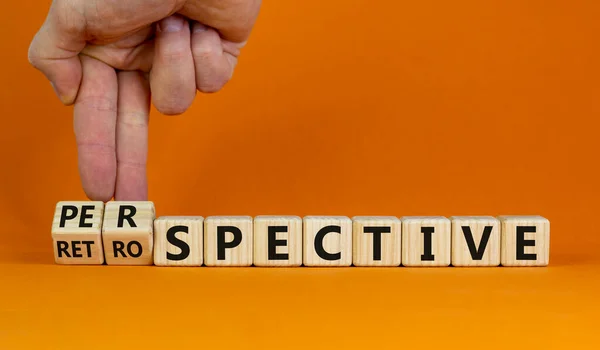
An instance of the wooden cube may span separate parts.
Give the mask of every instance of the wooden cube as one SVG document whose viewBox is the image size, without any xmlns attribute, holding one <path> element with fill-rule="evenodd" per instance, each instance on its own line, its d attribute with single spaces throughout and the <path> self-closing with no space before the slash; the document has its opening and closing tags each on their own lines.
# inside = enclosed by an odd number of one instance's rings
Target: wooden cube
<svg viewBox="0 0 600 350">
<path fill-rule="evenodd" d="M 452 225 L 452 266 L 499 266 L 500 262 L 500 225 L 499 220 L 492 216 L 452 216 L 450 218 Z"/>
<path fill-rule="evenodd" d="M 104 203 L 100 201 L 61 201 L 56 204 L 51 233 L 53 241 L 55 262 L 59 264 L 84 265 L 100 265 L 104 263 L 104 256 L 101 231 L 104 212 Z"/>
<path fill-rule="evenodd" d="M 499 217 L 501 232 L 501 265 L 506 266 L 547 266 L 549 263 L 550 239 L 550 225 L 549 220 L 541 216 L 534 215 L 528 216 L 520 216 L 506 215 Z"/>
<path fill-rule="evenodd" d="M 251 266 L 253 262 L 253 218 L 250 216 L 209 216 L 204 223 L 204 260 L 206 266 Z"/>
<path fill-rule="evenodd" d="M 303 262 L 305 266 L 350 266 L 352 263 L 352 220 L 344 216 L 306 216 L 303 220 Z"/>
<path fill-rule="evenodd" d="M 163 216 L 154 220 L 154 264 L 157 266 L 202 266 L 203 262 L 204 249 L 203 240 L 204 218 L 201 216 Z"/>
<path fill-rule="evenodd" d="M 115 201 L 106 203 L 102 232 L 106 261 L 108 265 L 153 265 L 153 222 L 155 218 L 155 211 L 153 202 L 143 201 L 123 202 L 125 201 Z"/>
<path fill-rule="evenodd" d="M 449 266 L 451 262 L 451 223 L 448 218 L 441 216 L 405 216 L 401 218 L 402 224 L 402 265 L 411 267 L 424 266 Z"/>
<path fill-rule="evenodd" d="M 398 218 L 391 216 L 356 216 L 352 218 L 353 226 L 353 264 L 356 266 L 399 266 L 401 263 L 401 222 Z"/>
<path fill-rule="evenodd" d="M 254 266 L 302 266 L 302 219 L 297 216 L 271 216 L 263 215 L 254 218 Z"/>
</svg>

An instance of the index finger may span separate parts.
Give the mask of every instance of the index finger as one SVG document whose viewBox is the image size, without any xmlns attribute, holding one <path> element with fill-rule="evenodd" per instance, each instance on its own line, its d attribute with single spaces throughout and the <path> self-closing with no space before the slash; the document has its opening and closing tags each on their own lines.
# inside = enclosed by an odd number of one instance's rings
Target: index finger
<svg viewBox="0 0 600 350">
<path fill-rule="evenodd" d="M 81 179 L 84 190 L 89 199 L 96 200 L 109 201 L 114 195 L 117 168 L 116 149 L 116 131 L 118 88 L 117 74 L 114 69 L 102 62 L 88 56 L 81 56 L 84 72 L 80 92 L 75 103 L 74 114 L 74 129 L 78 150 L 78 162 Z"/>
</svg>

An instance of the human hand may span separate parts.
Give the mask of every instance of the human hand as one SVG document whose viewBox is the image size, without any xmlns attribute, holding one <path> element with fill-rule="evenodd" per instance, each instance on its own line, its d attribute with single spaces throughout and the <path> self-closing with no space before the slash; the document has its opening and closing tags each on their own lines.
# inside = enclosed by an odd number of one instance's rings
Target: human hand
<svg viewBox="0 0 600 350">
<path fill-rule="evenodd" d="M 87 196 L 93 200 L 146 200 L 147 196 L 146 172 L 148 119 L 151 99 L 158 111 L 167 114 L 181 114 L 190 106 L 197 91 L 208 93 L 219 91 L 232 76 L 240 50 L 246 43 L 260 7 L 261 0 L 55 0 L 42 27 L 33 39 L 29 51 L 29 61 L 49 79 L 64 105 L 74 105 L 74 126 L 82 184 Z"/>
</svg>

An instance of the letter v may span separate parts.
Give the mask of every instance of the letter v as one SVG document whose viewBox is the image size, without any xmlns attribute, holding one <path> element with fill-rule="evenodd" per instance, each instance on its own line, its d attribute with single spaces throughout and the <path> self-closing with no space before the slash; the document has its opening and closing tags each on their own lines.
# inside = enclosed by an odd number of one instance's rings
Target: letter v
<svg viewBox="0 0 600 350">
<path fill-rule="evenodd" d="M 493 226 L 487 226 L 484 228 L 482 237 L 478 247 L 475 246 L 473 235 L 469 226 L 462 226 L 463 233 L 469 249 L 471 256 L 473 260 L 482 260 L 484 253 L 488 243 L 491 233 Z"/>
</svg>

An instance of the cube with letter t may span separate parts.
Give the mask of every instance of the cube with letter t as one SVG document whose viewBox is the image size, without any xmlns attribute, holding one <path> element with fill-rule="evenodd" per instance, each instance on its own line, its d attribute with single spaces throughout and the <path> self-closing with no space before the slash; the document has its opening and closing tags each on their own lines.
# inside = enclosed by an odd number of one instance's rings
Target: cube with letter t
<svg viewBox="0 0 600 350">
<path fill-rule="evenodd" d="M 399 266 L 401 263 L 401 222 L 398 218 L 391 216 L 356 216 L 352 218 L 353 224 L 353 262 L 355 266 Z"/>
<path fill-rule="evenodd" d="M 206 266 L 251 266 L 253 262 L 253 218 L 250 216 L 208 216 L 204 222 L 204 262 Z"/>
<path fill-rule="evenodd" d="M 497 216 L 500 222 L 501 232 L 501 266 L 547 266 L 549 262 L 550 238 L 550 225 L 549 220 L 541 216 L 534 215 L 530 216 L 510 216 Z"/>
<path fill-rule="evenodd" d="M 89 265 L 100 265 L 104 263 L 104 256 L 102 243 L 101 230 L 104 211 L 104 203 L 100 201 L 75 201 L 71 202 L 61 201 L 56 205 L 52 228 L 52 235 L 54 248 L 55 260 L 56 264 Z"/>
<path fill-rule="evenodd" d="M 108 265 L 153 265 L 153 222 L 155 218 L 155 211 L 153 202 L 143 201 L 126 202 L 114 201 L 106 204 L 102 233 L 106 261 Z"/>
</svg>

